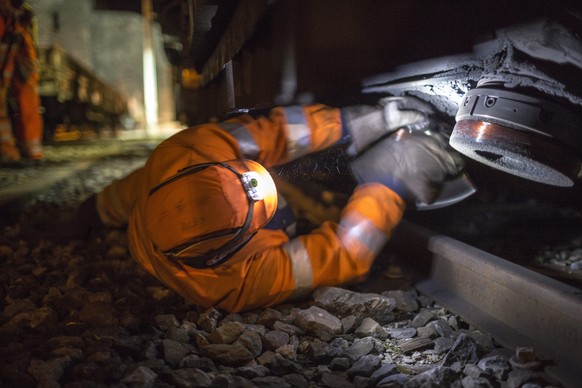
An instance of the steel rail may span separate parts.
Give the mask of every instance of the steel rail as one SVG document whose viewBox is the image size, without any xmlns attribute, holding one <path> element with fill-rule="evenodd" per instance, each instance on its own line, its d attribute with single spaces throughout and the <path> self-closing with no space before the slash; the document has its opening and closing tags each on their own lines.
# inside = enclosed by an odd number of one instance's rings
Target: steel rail
<svg viewBox="0 0 582 388">
<path fill-rule="evenodd" d="M 532 346 L 540 359 L 553 362 L 544 369 L 546 373 L 568 387 L 579 387 L 582 382 L 582 291 L 454 239 L 413 224 L 404 220 L 395 232 L 391 242 L 392 249 L 398 254 L 403 255 L 423 274 L 415 285 L 419 291 L 467 321 L 471 325 L 489 334 L 504 347 L 511 349 L 521 346 Z"/>
</svg>

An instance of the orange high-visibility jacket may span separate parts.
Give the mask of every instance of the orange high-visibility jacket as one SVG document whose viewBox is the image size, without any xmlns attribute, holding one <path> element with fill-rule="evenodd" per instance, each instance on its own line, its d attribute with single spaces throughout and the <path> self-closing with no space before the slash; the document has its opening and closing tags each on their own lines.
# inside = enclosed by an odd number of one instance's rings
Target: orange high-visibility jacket
<svg viewBox="0 0 582 388">
<path fill-rule="evenodd" d="M 128 236 L 131 253 L 142 266 L 161 281 L 191 302 L 204 307 L 214 306 L 232 312 L 236 312 L 274 305 L 290 299 L 305 296 L 317 287 L 343 284 L 363 279 L 368 272 L 376 255 L 382 248 L 403 215 L 405 204 L 400 197 L 384 185 L 373 183 L 357 186 L 341 215 L 340 223 L 324 222 L 320 227 L 308 234 L 289 239 L 282 230 L 260 229 L 248 243 L 226 262 L 214 268 L 196 269 L 168 258 L 156 248 L 146 230 L 143 220 L 143 211 L 150 189 L 176 173 L 179 169 L 199 163 L 247 158 L 255 160 L 268 167 L 284 163 L 306 154 L 326 148 L 338 142 L 342 136 L 342 127 L 339 109 L 322 105 L 275 107 L 267 118 L 263 117 L 255 119 L 245 115 L 217 124 L 206 124 L 186 129 L 165 140 L 152 153 L 144 167 L 105 188 L 97 197 L 98 212 L 106 225 L 119 227 L 128 224 Z"/>
</svg>

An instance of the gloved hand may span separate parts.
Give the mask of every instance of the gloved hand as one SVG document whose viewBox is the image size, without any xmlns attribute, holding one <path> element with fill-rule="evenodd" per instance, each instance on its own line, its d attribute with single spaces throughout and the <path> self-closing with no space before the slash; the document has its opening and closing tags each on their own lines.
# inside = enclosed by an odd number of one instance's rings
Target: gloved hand
<svg viewBox="0 0 582 388">
<path fill-rule="evenodd" d="M 347 151 L 352 155 L 356 155 L 363 151 L 366 147 L 383 137 L 401 128 L 405 127 L 412 130 L 426 126 L 428 122 L 428 116 L 435 112 L 429 104 L 415 97 L 389 97 L 380 100 L 377 106 L 361 105 L 350 106 L 341 109 L 343 122 L 351 136 L 351 144 Z"/>
<path fill-rule="evenodd" d="M 409 133 L 403 130 L 396 133 L 378 142 L 367 151 L 358 157 L 351 163 L 350 167 L 355 178 L 358 183 L 380 182 L 389 187 L 409 204 L 421 203 L 430 204 L 436 200 L 445 181 L 458 175 L 464 166 L 461 156 L 449 147 L 446 140 L 441 134 L 435 133 L 428 135 L 423 132 L 415 132 Z"/>
</svg>

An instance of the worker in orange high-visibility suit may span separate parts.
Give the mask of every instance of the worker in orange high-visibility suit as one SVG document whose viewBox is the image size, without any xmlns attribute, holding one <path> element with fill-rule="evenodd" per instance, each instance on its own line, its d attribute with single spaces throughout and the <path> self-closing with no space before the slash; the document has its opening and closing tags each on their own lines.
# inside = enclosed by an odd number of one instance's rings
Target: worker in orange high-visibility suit
<svg viewBox="0 0 582 388">
<path fill-rule="evenodd" d="M 0 0 L 0 163 L 4 164 L 8 164 L 20 161 L 21 157 L 19 150 L 16 146 L 11 121 L 9 116 L 8 97 L 8 92 L 14 73 L 15 60 L 18 49 L 20 38 L 17 21 L 18 4 L 14 5 L 11 0 Z"/>
<path fill-rule="evenodd" d="M 32 10 L 28 4 L 24 4 L 21 9 L 18 20 L 20 38 L 20 44 L 16 53 L 14 74 L 12 86 L 17 103 L 17 113 L 13 120 L 14 135 L 24 155 L 27 159 L 36 161 L 42 159 L 43 155 L 42 149 L 43 127 L 43 122 L 40 109 L 40 97 L 38 91 L 38 83 L 40 76 L 40 70 L 38 58 L 38 53 L 34 37 L 33 16 Z"/>
<path fill-rule="evenodd" d="M 204 307 L 212 306 L 234 312 L 269 306 L 307 295 L 317 287 L 344 284 L 364 279 L 379 252 L 399 222 L 408 203 L 417 199 L 430 203 L 435 199 L 443 182 L 461 171 L 461 163 L 438 137 L 409 135 L 399 139 L 389 136 L 370 146 L 375 141 L 403 126 L 413 126 L 427 120 L 429 107 L 414 98 L 395 98 L 381 106 L 353 106 L 340 109 L 322 105 L 278 107 L 271 110 L 268 117 L 254 118 L 244 115 L 219 123 L 206 124 L 186 129 L 163 141 L 152 153 L 144 167 L 113 183 L 81 205 L 76 220 L 70 222 L 78 231 L 82 225 L 122 227 L 127 225 L 131 254 L 147 271 L 191 302 Z M 339 223 L 327 221 L 308 234 L 291 237 L 285 232 L 290 229 L 274 224 L 279 208 L 275 186 L 266 169 L 342 142 L 350 142 L 350 151 L 358 155 L 351 167 L 358 184 L 342 212 Z"/>
</svg>

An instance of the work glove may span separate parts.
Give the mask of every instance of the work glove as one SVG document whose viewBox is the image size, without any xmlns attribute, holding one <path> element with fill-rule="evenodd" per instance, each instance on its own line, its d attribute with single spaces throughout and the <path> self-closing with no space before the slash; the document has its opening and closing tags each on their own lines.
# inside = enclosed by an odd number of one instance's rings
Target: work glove
<svg viewBox="0 0 582 388">
<path fill-rule="evenodd" d="M 408 205 L 431 204 L 436 200 L 445 181 L 458 175 L 464 166 L 462 157 L 449 147 L 444 136 L 438 133 L 429 134 L 420 131 L 412 132 L 401 130 L 378 142 L 352 162 L 350 166 L 353 175 L 358 183 L 380 182 L 396 192 Z"/>
<path fill-rule="evenodd" d="M 409 130 L 413 130 L 427 126 L 430 117 L 434 112 L 433 108 L 427 103 L 415 97 L 388 97 L 380 100 L 376 106 L 364 105 L 359 105 L 349 106 L 341 109 L 343 125 L 347 128 L 348 132 L 351 136 L 351 144 L 346 151 L 353 156 L 359 154 L 368 146 L 387 135 L 399 129 L 404 128 Z"/>
</svg>

